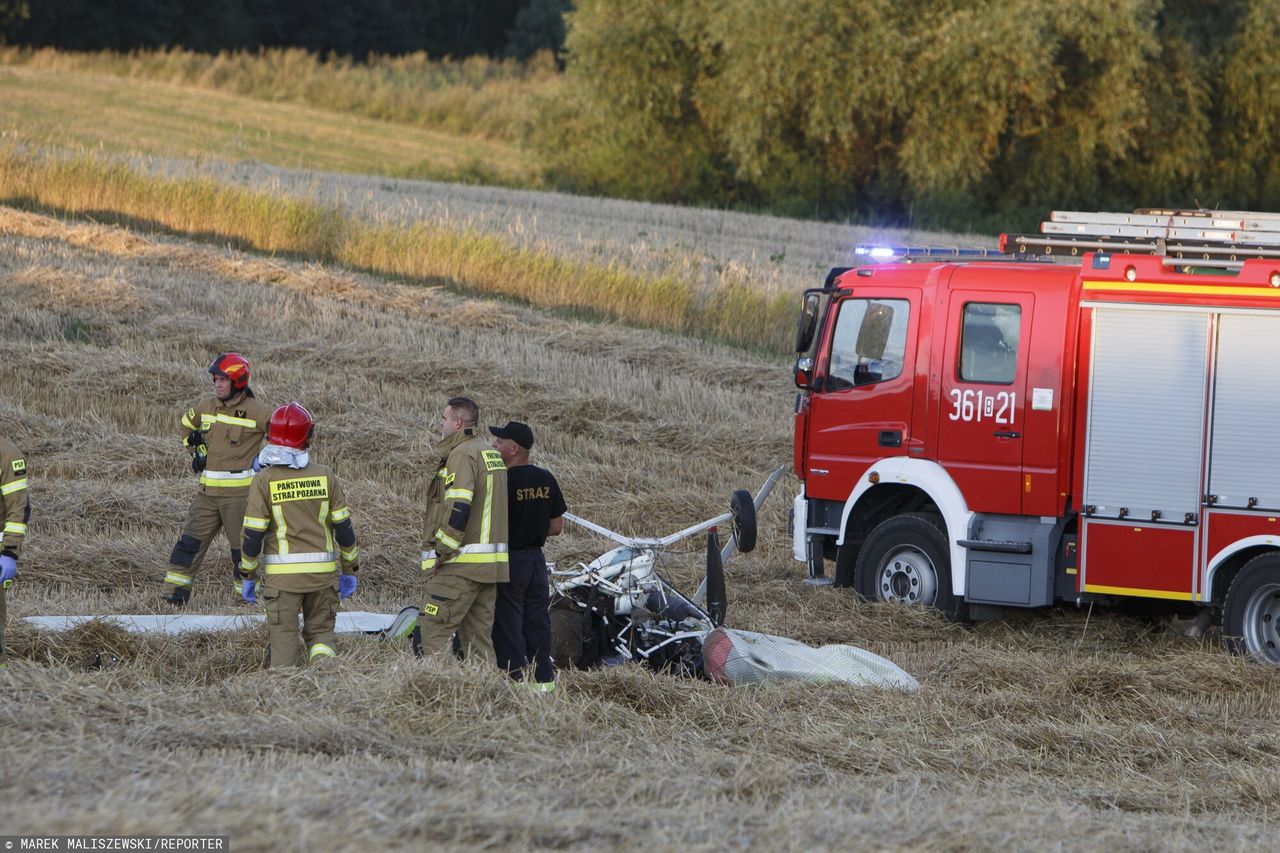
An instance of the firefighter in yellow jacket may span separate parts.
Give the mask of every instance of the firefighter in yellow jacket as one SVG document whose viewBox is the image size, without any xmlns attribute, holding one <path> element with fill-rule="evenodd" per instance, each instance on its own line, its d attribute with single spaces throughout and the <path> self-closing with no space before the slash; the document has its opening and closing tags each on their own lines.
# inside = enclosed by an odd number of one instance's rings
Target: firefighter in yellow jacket
<svg viewBox="0 0 1280 853">
<path fill-rule="evenodd" d="M 4 523 L 0 540 L 0 669 L 7 665 L 4 631 L 6 619 L 6 592 L 16 578 L 18 557 L 26 534 L 30 511 L 28 495 L 28 472 L 25 458 L 9 440 L 0 435 L 0 518 Z"/>
<path fill-rule="evenodd" d="M 435 447 L 435 473 L 428 490 L 423 532 L 422 570 L 428 573 L 424 602 L 418 617 L 423 651 L 429 655 L 448 648 L 452 635 L 457 631 L 464 654 L 482 656 L 493 664 L 495 657 L 491 638 L 497 584 L 508 581 L 508 533 L 506 467 L 501 457 L 477 432 L 478 406 L 467 397 L 450 398 L 442 416 L 442 441 Z"/>
<path fill-rule="evenodd" d="M 242 355 L 228 352 L 219 355 L 209 366 L 215 392 L 186 411 L 181 422 L 186 434 L 184 445 L 191 454 L 192 468 L 199 476 L 199 489 L 192 502 L 180 538 L 173 548 L 164 581 L 165 600 L 177 606 L 183 606 L 190 597 L 192 586 L 212 539 L 222 529 L 230 547 L 234 575 L 239 578 L 241 523 L 253 473 L 253 463 L 259 451 L 271 409 L 256 399 L 249 385 L 250 365 Z"/>
<path fill-rule="evenodd" d="M 245 512 L 242 551 L 242 595 L 250 604 L 261 598 L 266 611 L 270 638 L 270 667 L 300 665 L 298 615 L 303 615 L 302 633 L 308 662 L 335 655 L 334 628 L 340 600 L 352 595 L 357 587 L 358 551 L 351 515 L 338 480 L 331 468 L 310 461 L 308 451 L 315 426 L 311 414 L 296 401 L 277 409 L 270 418 L 267 446 L 259 456 L 262 468 L 253 479 Z"/>
</svg>

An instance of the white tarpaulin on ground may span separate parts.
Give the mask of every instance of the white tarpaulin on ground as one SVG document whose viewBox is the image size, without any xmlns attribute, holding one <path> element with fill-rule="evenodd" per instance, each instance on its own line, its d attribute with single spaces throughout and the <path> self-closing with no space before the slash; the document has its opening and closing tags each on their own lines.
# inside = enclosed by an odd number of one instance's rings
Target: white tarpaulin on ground
<svg viewBox="0 0 1280 853">
<path fill-rule="evenodd" d="M 704 669 L 713 680 L 734 685 L 754 684 L 772 680 L 837 681 L 868 687 L 916 692 L 919 683 L 909 674 L 890 661 L 861 648 L 845 645 L 832 645 L 815 648 L 791 639 L 741 630 L 719 627 L 709 633 L 703 643 Z"/>
<path fill-rule="evenodd" d="M 168 614 L 164 615 L 36 616 L 25 617 L 23 621 L 39 629 L 59 631 L 69 630 L 93 621 L 111 624 L 132 633 L 148 633 L 168 635 L 177 635 L 194 632 L 216 632 L 252 628 L 263 624 L 265 617 L 260 614 L 221 615 L 217 614 Z M 335 627 L 336 634 L 378 633 L 389 629 L 396 616 L 370 612 L 338 612 Z"/>
</svg>

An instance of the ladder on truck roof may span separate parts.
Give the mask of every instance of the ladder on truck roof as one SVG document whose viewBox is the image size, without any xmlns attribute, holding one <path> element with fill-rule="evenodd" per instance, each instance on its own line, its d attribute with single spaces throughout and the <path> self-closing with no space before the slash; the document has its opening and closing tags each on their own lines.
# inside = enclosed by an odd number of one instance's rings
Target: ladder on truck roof
<svg viewBox="0 0 1280 853">
<path fill-rule="evenodd" d="M 1159 255 L 1165 265 L 1237 270 L 1250 258 L 1280 258 L 1280 214 L 1248 211 L 1221 211 L 1142 208 L 1130 213 L 1052 211 L 1048 220 L 1041 223 L 1040 234 L 1001 234 L 1000 245 L 1004 253 L 1029 259 L 1077 261 L 1085 251 Z"/>
</svg>

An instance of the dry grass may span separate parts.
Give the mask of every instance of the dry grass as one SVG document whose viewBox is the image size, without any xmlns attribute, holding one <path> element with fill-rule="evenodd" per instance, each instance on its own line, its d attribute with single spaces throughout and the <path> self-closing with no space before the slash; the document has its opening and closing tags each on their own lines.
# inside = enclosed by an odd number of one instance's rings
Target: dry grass
<svg viewBox="0 0 1280 853">
<path fill-rule="evenodd" d="M 535 160 L 512 142 L 456 132 L 438 123 L 425 127 L 393 122 L 335 109 L 332 105 L 265 100 L 230 91 L 202 88 L 175 81 L 129 78 L 77 68 L 70 62 L 6 65 L 0 53 L 0 137 L 25 144 L 107 152 L 254 161 L 288 167 L 521 186 L 535 185 L 540 181 Z"/>
<path fill-rule="evenodd" d="M 405 648 L 350 638 L 334 667 L 291 675 L 258 671 L 263 638 L 254 632 L 163 641 L 92 625 L 58 636 L 15 625 L 17 615 L 56 612 L 149 612 L 192 485 L 178 446 L 175 412 L 204 389 L 208 356 L 230 346 L 251 356 L 265 402 L 301 398 L 319 417 L 318 454 L 348 481 L 366 564 L 356 608 L 390 610 L 414 598 L 422 459 L 442 400 L 462 390 L 478 397 L 487 423 L 520 415 L 539 431 L 538 458 L 558 472 L 573 510 L 624 530 L 659 533 L 717 510 L 732 487 L 752 485 L 789 452 L 790 396 L 786 371 L 769 359 L 678 337 L 573 321 L 335 270 L 0 209 L 0 428 L 29 452 L 36 509 L 21 582 L 9 597 L 12 663 L 0 699 L 0 721 L 7 735 L 0 789 L 0 824 L 8 832 L 227 833 L 237 850 L 497 847 L 993 849 L 1248 849 L 1275 842 L 1280 673 L 1225 656 L 1214 639 L 1196 643 L 1153 623 L 1066 611 L 1028 614 L 1002 623 L 960 629 L 924 613 L 863 605 L 844 593 L 801 586 L 784 537 L 785 491 L 767 508 L 760 550 L 730 564 L 731 624 L 817 642 L 852 642 L 891 657 L 921 680 L 915 697 L 800 684 L 741 691 L 624 669 L 563 675 L 561 691 L 547 698 L 524 694 L 495 673 L 412 659 Z M 224 612 L 236 608 L 220 549 L 197 583 L 196 610 Z M 573 532 L 550 549 L 561 560 L 587 555 L 598 543 Z M 696 579 L 698 556 L 672 557 L 668 569 L 683 584 Z"/>
<path fill-rule="evenodd" d="M 275 104 L 296 104 L 467 137 L 522 142 L 528 135 L 533 105 L 554 93 L 562 83 L 551 55 L 542 53 L 527 62 L 471 57 L 460 60 L 432 60 L 423 53 L 392 57 L 373 56 L 361 64 L 344 57 L 325 58 L 298 48 L 267 49 L 255 52 L 226 51 L 213 55 L 179 49 L 123 53 L 61 51 L 49 48 L 0 47 L 0 65 L 33 71 L 74 73 L 85 78 L 111 76 L 233 94 Z"/>
<path fill-rule="evenodd" d="M 374 222 L 332 206 L 272 192 L 222 184 L 209 178 L 164 178 L 144 174 L 118 162 L 105 162 L 90 157 L 42 158 L 0 148 L 0 196 L 13 204 L 80 215 L 223 242 L 232 241 L 257 250 L 301 255 L 427 283 L 443 283 L 470 291 L 513 297 L 537 306 L 588 312 L 598 317 L 785 352 L 792 325 L 793 300 L 790 294 L 767 294 L 730 279 L 708 293 L 673 275 L 646 276 L 615 263 L 569 259 L 549 251 L 518 245 L 493 234 L 440 222 Z"/>
<path fill-rule="evenodd" d="M 789 322 L 802 289 L 819 286 L 831 267 L 855 265 L 854 247 L 861 242 L 943 246 L 996 246 L 992 236 L 889 228 L 863 224 L 809 221 L 745 212 L 659 204 L 540 191 L 351 175 L 318 175 L 310 171 L 210 160 L 194 162 L 136 156 L 129 161 L 135 168 L 160 177 L 209 177 L 234 186 L 253 186 L 293 198 L 320 200 L 380 224 L 430 223 L 494 236 L 521 248 L 582 262 L 614 264 L 644 277 L 670 277 L 689 283 L 700 296 L 741 288 L 770 300 L 785 296 Z"/>
</svg>

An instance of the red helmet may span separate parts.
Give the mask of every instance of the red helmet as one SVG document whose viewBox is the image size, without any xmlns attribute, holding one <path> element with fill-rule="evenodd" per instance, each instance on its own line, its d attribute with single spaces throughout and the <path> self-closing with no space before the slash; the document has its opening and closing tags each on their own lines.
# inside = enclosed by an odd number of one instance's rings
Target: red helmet
<svg viewBox="0 0 1280 853">
<path fill-rule="evenodd" d="M 224 376 L 231 381 L 233 389 L 237 391 L 243 390 L 248 387 L 250 375 L 249 363 L 242 355 L 232 352 L 227 352 L 217 356 L 209 367 L 209 373 L 215 376 Z"/>
<path fill-rule="evenodd" d="M 296 401 L 276 409 L 270 420 L 267 435 L 268 443 L 301 450 L 308 447 L 314 428 L 314 419 L 308 410 Z"/>
</svg>

